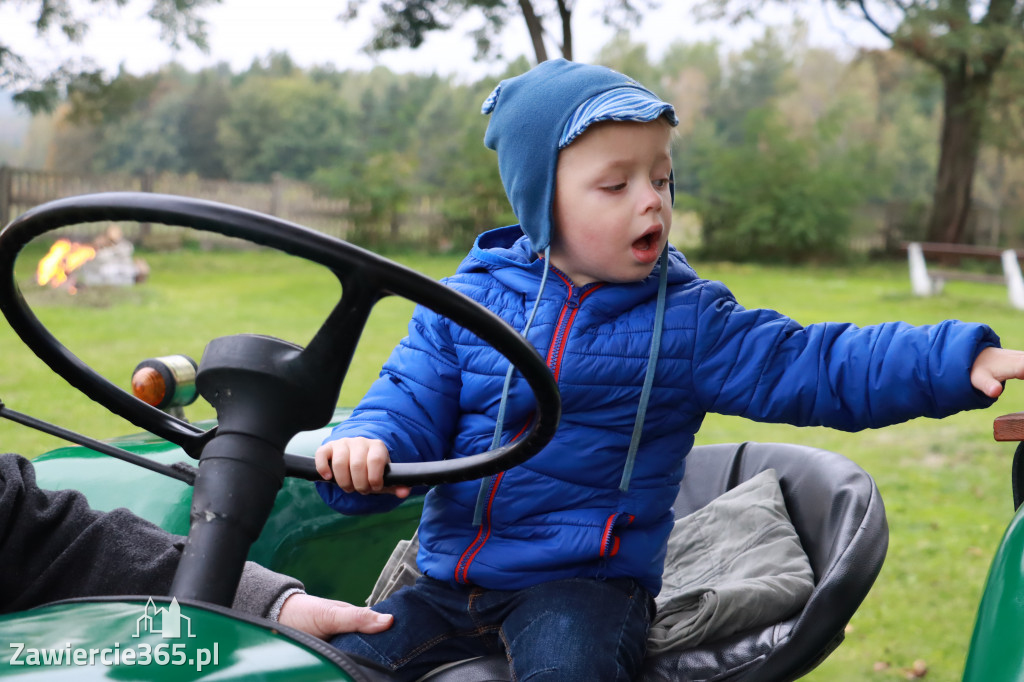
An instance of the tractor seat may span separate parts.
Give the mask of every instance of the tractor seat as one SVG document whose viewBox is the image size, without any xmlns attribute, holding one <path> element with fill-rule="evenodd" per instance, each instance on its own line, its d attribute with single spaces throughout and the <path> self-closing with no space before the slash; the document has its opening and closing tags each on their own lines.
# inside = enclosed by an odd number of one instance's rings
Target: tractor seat
<svg viewBox="0 0 1024 682">
<path fill-rule="evenodd" d="M 640 680 L 644 682 L 714 681 L 782 682 L 801 678 L 822 662 L 843 640 L 845 627 L 869 591 L 882 566 L 888 545 L 888 529 L 883 503 L 873 479 L 854 462 L 837 453 L 801 445 L 768 443 L 746 443 L 697 446 L 688 454 L 686 471 L 675 507 L 677 519 L 699 509 L 716 497 L 769 468 L 776 471 L 789 514 L 814 571 L 815 587 L 803 611 L 779 623 L 751 629 L 685 650 L 667 652 L 647 658 Z M 454 663 L 423 677 L 430 682 L 506 682 L 511 680 L 506 660 L 498 655 Z"/>
</svg>

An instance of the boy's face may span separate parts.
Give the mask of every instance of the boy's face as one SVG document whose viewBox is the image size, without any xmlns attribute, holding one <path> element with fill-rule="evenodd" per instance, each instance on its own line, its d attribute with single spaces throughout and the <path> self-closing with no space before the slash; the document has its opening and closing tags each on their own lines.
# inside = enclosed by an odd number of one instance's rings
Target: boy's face
<svg viewBox="0 0 1024 682">
<path fill-rule="evenodd" d="M 596 281 L 617 282 L 640 281 L 649 275 L 667 242 L 672 217 L 669 179 L 672 168 L 669 124 L 660 118 L 651 122 L 603 122 L 595 124 L 560 152 L 557 168 L 554 208 L 555 228 L 550 251 L 551 262 L 580 286 Z"/>
</svg>

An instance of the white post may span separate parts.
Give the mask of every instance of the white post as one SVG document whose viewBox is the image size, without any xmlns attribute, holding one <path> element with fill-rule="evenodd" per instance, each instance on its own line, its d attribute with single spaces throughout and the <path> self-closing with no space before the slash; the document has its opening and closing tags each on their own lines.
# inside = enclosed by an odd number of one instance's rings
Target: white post
<svg viewBox="0 0 1024 682">
<path fill-rule="evenodd" d="M 937 293 L 929 276 L 920 243 L 910 242 L 907 247 L 909 271 L 913 294 L 917 296 L 926 297 Z"/>
<path fill-rule="evenodd" d="M 1008 290 L 1008 294 L 1010 303 L 1014 308 L 1024 310 L 1024 281 L 1016 251 L 1011 249 L 1002 252 L 1002 263 Z"/>
</svg>

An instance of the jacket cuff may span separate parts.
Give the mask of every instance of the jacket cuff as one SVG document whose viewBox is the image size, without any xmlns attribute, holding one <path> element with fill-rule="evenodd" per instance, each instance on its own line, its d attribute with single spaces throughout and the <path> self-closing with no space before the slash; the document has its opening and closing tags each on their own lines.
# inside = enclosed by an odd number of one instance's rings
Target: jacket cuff
<svg viewBox="0 0 1024 682">
<path fill-rule="evenodd" d="M 296 592 L 304 590 L 304 585 L 294 578 L 277 573 L 251 561 L 246 561 L 232 607 L 247 614 L 259 617 L 276 619 L 284 600 Z"/>
</svg>

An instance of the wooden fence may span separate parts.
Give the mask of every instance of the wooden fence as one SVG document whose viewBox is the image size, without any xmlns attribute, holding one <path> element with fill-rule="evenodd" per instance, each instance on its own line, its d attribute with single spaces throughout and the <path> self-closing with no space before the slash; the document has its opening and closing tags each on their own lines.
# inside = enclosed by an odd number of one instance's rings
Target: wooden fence
<svg viewBox="0 0 1024 682">
<path fill-rule="evenodd" d="M 438 200 L 424 197 L 408 202 L 400 213 L 377 224 L 367 224 L 365 207 L 351 205 L 348 200 L 322 196 L 310 185 L 276 176 L 272 183 L 248 183 L 212 180 L 169 174 L 135 176 L 126 174 L 75 175 L 0 166 L 0 227 L 24 212 L 47 201 L 80 194 L 110 191 L 156 192 L 205 199 L 258 211 L 373 248 L 397 246 L 443 250 L 467 248 L 473 235 L 460 233 L 444 219 Z M 922 239 L 924 217 L 897 203 L 861 208 L 858 229 L 851 235 L 849 247 L 854 251 L 899 254 L 902 242 Z M 976 201 L 972 208 L 970 244 L 1024 246 L 1024 210 L 1019 207 L 997 211 Z M 203 245 L 220 245 L 234 241 L 208 233 L 194 233 L 175 227 L 142 225 L 121 225 L 126 235 L 135 242 L 170 249 L 191 238 Z M 495 204 L 472 215 L 473 224 L 485 228 L 496 226 L 499 207 Z M 89 237 L 102 232 L 107 225 L 80 225 L 66 231 L 74 236 Z"/>
<path fill-rule="evenodd" d="M 440 216 L 427 197 L 411 202 L 409 208 L 385 226 L 363 226 L 357 235 L 356 226 L 362 211 L 347 200 L 323 196 L 309 185 L 275 176 L 272 183 L 249 183 L 215 180 L 169 174 L 135 176 L 126 174 L 80 175 L 21 169 L 0 165 L 0 227 L 31 208 L 48 201 L 82 194 L 113 191 L 151 192 L 185 196 L 233 205 L 278 217 L 340 238 L 375 241 L 433 248 L 447 242 Z M 205 245 L 226 243 L 232 240 L 207 233 L 193 235 L 178 226 L 122 225 L 127 237 L 137 242 L 149 242 L 154 246 L 172 247 L 191 237 Z M 106 225 L 79 225 L 70 229 L 76 237 L 85 238 L 99 234 Z M 375 240 L 372 233 L 375 229 L 381 233 Z"/>
</svg>

